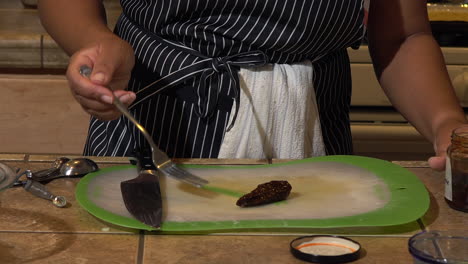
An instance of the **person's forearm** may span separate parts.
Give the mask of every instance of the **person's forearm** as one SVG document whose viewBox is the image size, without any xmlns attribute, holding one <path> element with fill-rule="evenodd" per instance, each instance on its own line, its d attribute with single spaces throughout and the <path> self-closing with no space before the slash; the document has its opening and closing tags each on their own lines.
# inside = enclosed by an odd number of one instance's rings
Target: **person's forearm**
<svg viewBox="0 0 468 264">
<path fill-rule="evenodd" d="M 70 55 L 91 43 L 112 33 L 112 31 L 107 27 L 106 22 L 105 11 L 101 0 L 38 0 L 38 8 L 42 24 L 47 31 L 66 53 Z"/>
<path fill-rule="evenodd" d="M 404 115 L 406 119 L 416 127 L 420 133 L 430 140 L 433 140 L 438 130 L 448 122 L 465 122 L 465 117 L 454 91 L 446 69 L 444 60 L 438 44 L 429 33 L 421 33 L 409 37 L 404 40 L 396 51 L 393 58 L 385 68 L 381 71 L 379 80 L 387 95 L 397 109 Z"/>
</svg>

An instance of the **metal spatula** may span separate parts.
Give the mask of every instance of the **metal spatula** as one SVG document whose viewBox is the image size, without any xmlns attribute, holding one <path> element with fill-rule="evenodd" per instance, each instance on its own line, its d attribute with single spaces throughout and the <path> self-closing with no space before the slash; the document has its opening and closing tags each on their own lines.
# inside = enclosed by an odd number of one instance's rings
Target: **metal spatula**
<svg viewBox="0 0 468 264">
<path fill-rule="evenodd" d="M 160 228 L 162 220 L 162 201 L 159 180 L 159 176 L 151 160 L 150 156 L 141 153 L 137 155 L 137 165 L 139 174 L 136 178 L 121 182 L 121 191 L 125 206 L 130 213 L 138 220 L 148 225 L 158 229 Z"/>
</svg>

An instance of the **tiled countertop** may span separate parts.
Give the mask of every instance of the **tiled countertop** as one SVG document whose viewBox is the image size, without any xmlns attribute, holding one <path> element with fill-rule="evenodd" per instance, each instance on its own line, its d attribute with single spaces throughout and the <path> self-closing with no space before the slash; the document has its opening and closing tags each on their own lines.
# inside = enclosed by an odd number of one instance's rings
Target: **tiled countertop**
<svg viewBox="0 0 468 264">
<path fill-rule="evenodd" d="M 450 209 L 443 200 L 443 192 L 444 180 L 443 173 L 433 171 L 427 167 L 427 162 L 411 161 L 393 163 L 405 167 L 419 177 L 429 190 L 431 198 L 430 209 L 420 220 L 400 226 L 326 229 L 311 229 L 290 233 L 266 233 L 182 234 L 173 235 L 154 232 L 141 232 L 111 225 L 94 217 L 78 205 L 73 195 L 78 179 L 59 179 L 46 185 L 51 192 L 67 197 L 70 205 L 65 208 L 56 208 L 47 201 L 33 196 L 20 188 L 11 188 L 0 193 L 0 263 L 194 263 L 305 263 L 294 258 L 289 251 L 289 242 L 300 235 L 321 234 L 341 234 L 360 242 L 366 253 L 356 263 L 391 263 L 411 263 L 412 259 L 407 248 L 408 239 L 414 234 L 423 230 L 465 230 L 468 223 L 467 214 Z M 48 168 L 57 156 L 52 154 L 32 155 L 20 154 L 0 154 L 0 161 L 12 167 L 27 168 L 34 170 Z M 261 164 L 281 162 L 285 160 L 176 160 L 181 163 L 225 165 L 245 164 Z M 129 163 L 126 158 L 105 158 L 91 157 L 101 168 Z"/>
</svg>

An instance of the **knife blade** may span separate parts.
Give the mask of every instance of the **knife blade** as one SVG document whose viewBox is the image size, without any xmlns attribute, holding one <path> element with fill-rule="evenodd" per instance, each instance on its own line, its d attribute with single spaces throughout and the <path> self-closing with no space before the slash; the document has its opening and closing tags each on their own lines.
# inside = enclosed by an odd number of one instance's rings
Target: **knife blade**
<svg viewBox="0 0 468 264">
<path fill-rule="evenodd" d="M 146 153 L 138 152 L 136 156 L 138 172 L 138 176 L 133 179 L 121 182 L 121 191 L 124 203 L 128 211 L 138 220 L 145 224 L 157 229 L 160 229 L 162 221 L 162 199 L 160 190 L 159 173 L 153 163 L 150 155 Z"/>
</svg>

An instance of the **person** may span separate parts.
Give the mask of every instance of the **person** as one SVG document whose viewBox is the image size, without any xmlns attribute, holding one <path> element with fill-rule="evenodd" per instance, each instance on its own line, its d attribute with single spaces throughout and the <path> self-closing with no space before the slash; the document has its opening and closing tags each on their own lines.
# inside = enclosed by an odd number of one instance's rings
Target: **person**
<svg viewBox="0 0 468 264">
<path fill-rule="evenodd" d="M 432 168 L 442 170 L 445 165 L 445 154 L 452 130 L 467 123 L 450 81 L 439 46 L 432 36 L 425 0 L 327 0 L 311 0 L 217 1 L 121 0 L 122 13 L 113 32 L 107 27 L 103 2 L 95 0 L 39 0 L 38 7 L 43 26 L 59 45 L 70 55 L 67 76 L 74 97 L 92 117 L 84 154 L 124 156 L 147 143 L 138 131 L 112 104 L 114 96 L 120 99 L 153 136 L 157 145 L 171 157 L 212 158 L 220 157 L 243 158 L 300 158 L 317 155 L 352 154 L 352 147 L 349 114 L 351 87 L 350 66 L 346 48 L 357 48 L 366 35 L 377 78 L 392 103 L 417 130 L 434 145 L 435 155 L 428 160 Z M 92 68 L 90 79 L 83 77 L 79 70 L 84 64 Z"/>
</svg>

